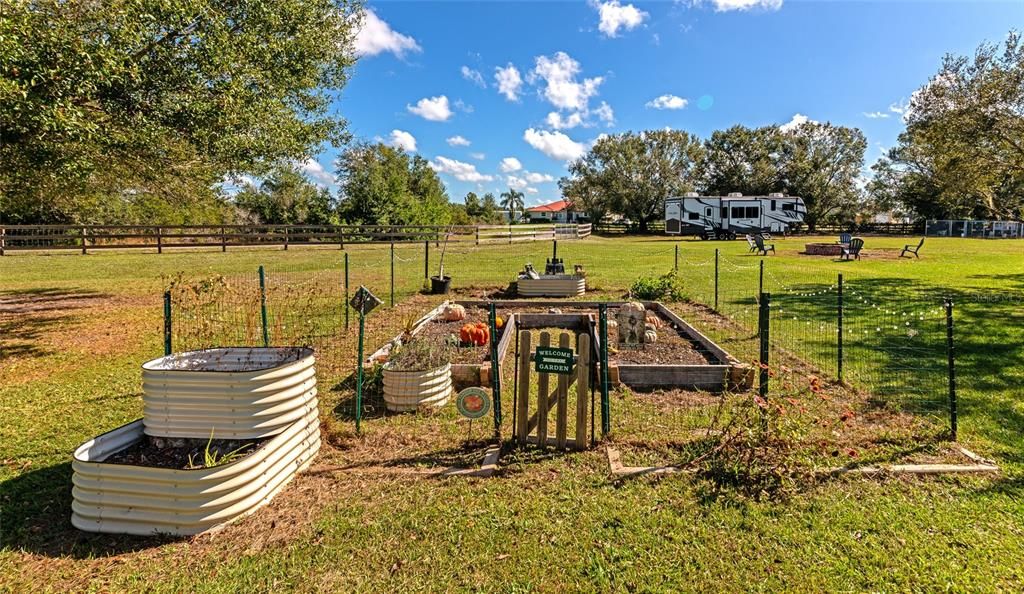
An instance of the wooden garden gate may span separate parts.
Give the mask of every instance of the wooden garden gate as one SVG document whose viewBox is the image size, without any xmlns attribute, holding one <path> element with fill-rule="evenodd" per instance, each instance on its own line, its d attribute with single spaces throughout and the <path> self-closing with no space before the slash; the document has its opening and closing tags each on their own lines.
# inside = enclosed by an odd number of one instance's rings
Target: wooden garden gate
<svg viewBox="0 0 1024 594">
<path fill-rule="evenodd" d="M 519 444 L 535 444 L 543 447 L 551 445 L 559 449 L 584 449 L 587 445 L 587 420 L 591 370 L 590 336 L 583 332 L 577 336 L 575 353 L 572 349 L 572 335 L 566 331 L 560 334 L 557 347 L 552 345 L 550 332 L 542 332 L 535 352 L 531 344 L 532 340 L 530 330 L 519 330 L 519 359 L 517 363 L 518 385 L 515 434 Z M 575 408 L 573 437 L 569 437 L 570 413 L 570 388 L 575 384 Z M 554 436 L 549 435 L 549 414 L 554 408 Z M 536 375 L 536 394 L 532 397 L 532 379 Z"/>
</svg>

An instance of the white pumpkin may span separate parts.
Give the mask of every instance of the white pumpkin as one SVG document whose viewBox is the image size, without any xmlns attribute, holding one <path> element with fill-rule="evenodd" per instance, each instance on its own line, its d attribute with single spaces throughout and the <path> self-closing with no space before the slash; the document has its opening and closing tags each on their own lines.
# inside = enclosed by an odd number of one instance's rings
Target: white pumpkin
<svg viewBox="0 0 1024 594">
<path fill-rule="evenodd" d="M 442 309 L 441 316 L 442 320 L 449 322 L 462 320 L 466 318 L 466 311 L 463 305 L 449 303 Z"/>
<path fill-rule="evenodd" d="M 656 331 L 648 329 L 644 333 L 644 343 L 656 343 L 658 336 Z"/>
<path fill-rule="evenodd" d="M 608 329 L 616 329 L 618 326 L 618 322 L 614 319 L 608 319 L 607 321 L 607 325 Z"/>
<path fill-rule="evenodd" d="M 633 311 L 644 312 L 645 308 L 643 304 L 638 302 L 627 302 L 620 307 L 627 311 Z"/>
</svg>

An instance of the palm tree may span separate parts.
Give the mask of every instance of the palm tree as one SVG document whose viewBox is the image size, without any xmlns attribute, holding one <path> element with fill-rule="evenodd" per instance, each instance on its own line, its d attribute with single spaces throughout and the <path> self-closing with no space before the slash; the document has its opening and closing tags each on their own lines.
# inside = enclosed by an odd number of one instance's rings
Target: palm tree
<svg viewBox="0 0 1024 594">
<path fill-rule="evenodd" d="M 512 188 L 505 192 L 501 193 L 501 206 L 509 211 L 510 222 L 515 222 L 517 219 L 515 215 L 517 210 L 521 212 L 525 211 L 524 194 Z"/>
</svg>

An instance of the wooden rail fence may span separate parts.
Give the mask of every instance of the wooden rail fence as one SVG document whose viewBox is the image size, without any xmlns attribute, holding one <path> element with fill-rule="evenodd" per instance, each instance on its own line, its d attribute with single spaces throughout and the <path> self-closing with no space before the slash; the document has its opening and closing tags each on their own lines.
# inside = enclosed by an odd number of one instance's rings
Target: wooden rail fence
<svg viewBox="0 0 1024 594">
<path fill-rule="evenodd" d="M 581 239 L 591 235 L 591 224 L 545 224 L 541 225 L 407 226 L 364 225 L 220 225 L 157 226 L 103 225 L 0 225 L 0 257 L 9 251 L 44 250 L 78 250 L 85 255 L 89 250 L 110 249 L 153 249 L 158 253 L 175 248 L 219 248 L 225 252 L 229 247 L 260 246 L 282 246 L 286 250 L 293 245 L 338 246 L 341 250 L 348 244 L 397 243 L 432 241 L 439 244 L 447 238 L 449 242 L 472 243 L 476 245 L 559 239 Z"/>
</svg>

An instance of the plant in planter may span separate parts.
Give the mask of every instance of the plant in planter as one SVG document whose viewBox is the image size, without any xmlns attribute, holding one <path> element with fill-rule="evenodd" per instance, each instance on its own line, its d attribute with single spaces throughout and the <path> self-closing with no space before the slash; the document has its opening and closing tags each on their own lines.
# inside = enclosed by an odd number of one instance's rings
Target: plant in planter
<svg viewBox="0 0 1024 594">
<path fill-rule="evenodd" d="M 423 339 L 414 339 L 396 349 L 383 369 L 384 399 L 388 410 L 399 412 L 418 410 L 422 407 L 438 408 L 444 406 L 450 398 L 453 389 L 451 375 L 451 347 L 445 341 L 439 344 Z"/>
<path fill-rule="evenodd" d="M 448 229 L 445 235 L 444 243 L 442 247 L 439 266 L 439 274 L 431 277 L 431 294 L 447 294 L 449 290 L 451 281 L 451 277 L 445 275 L 444 266 L 444 259 L 449 238 L 454 225 Z"/>
</svg>

